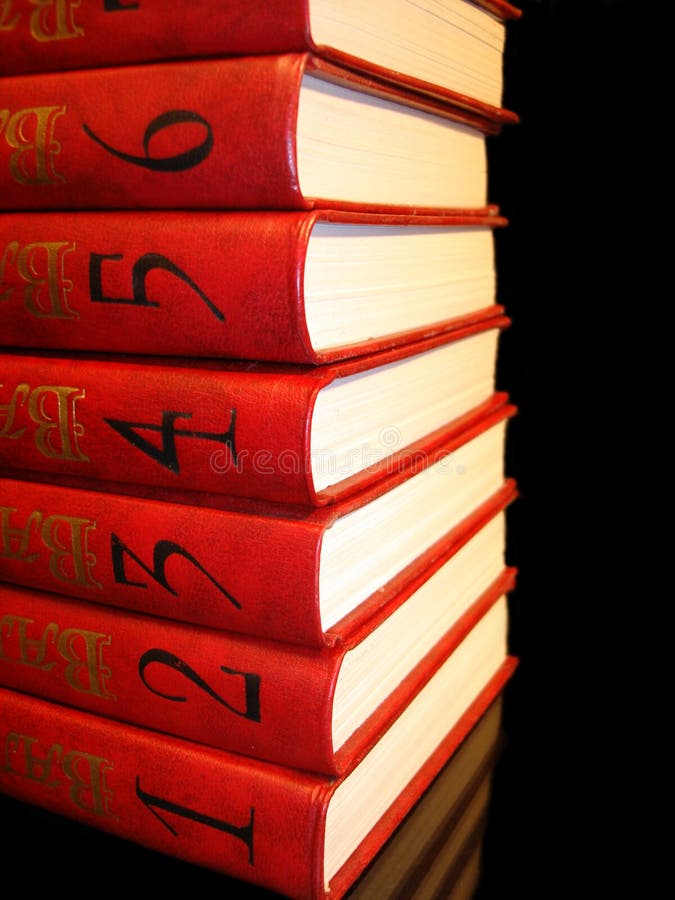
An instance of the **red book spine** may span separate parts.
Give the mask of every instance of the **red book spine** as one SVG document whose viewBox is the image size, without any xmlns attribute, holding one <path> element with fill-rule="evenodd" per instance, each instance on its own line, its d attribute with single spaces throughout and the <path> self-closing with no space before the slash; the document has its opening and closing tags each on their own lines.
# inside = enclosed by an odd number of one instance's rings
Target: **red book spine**
<svg viewBox="0 0 675 900">
<path fill-rule="evenodd" d="M 251 511 L 200 504 L 193 494 L 176 503 L 146 496 L 105 493 L 40 482 L 0 479 L 0 580 L 164 618 L 318 648 L 335 644 L 341 633 L 338 628 L 322 629 L 319 601 L 320 546 L 325 533 L 338 519 L 375 494 L 374 491 L 354 501 L 310 511 L 265 508 Z M 504 509 L 517 495 L 513 480 L 507 483 L 361 604 L 349 616 L 350 629 L 358 626 L 413 579 L 446 561 L 488 521 Z"/>
<path fill-rule="evenodd" d="M 76 489 L 57 484 L 0 479 L 0 580 L 209 627 L 320 646 L 324 644 L 318 608 L 318 570 L 319 548 L 323 533 L 334 515 L 285 515 L 281 512 L 249 513 L 202 504 L 193 495 L 190 503 L 175 503 L 143 497 Z"/>
<path fill-rule="evenodd" d="M 506 660 L 386 813 L 331 881 L 328 893 L 324 884 L 322 854 L 326 809 L 338 781 L 257 761 L 127 725 L 0 688 L 0 790 L 5 794 L 179 858 L 300 899 L 340 898 L 382 846 L 501 691 L 515 669 L 515 659 Z"/>
<path fill-rule="evenodd" d="M 300 89 L 305 72 L 463 123 L 479 132 L 489 132 L 489 126 L 471 115 L 339 69 L 305 54 L 284 54 L 157 64 L 153 67 L 121 67 L 3 78 L 0 114 L 0 210 L 165 208 L 174 209 L 309 209 L 315 205 L 334 206 L 337 200 L 304 196 L 299 183 L 295 135 Z M 364 197 L 360 206 L 377 212 L 378 202 Z M 350 209 L 353 204 L 345 200 L 338 204 Z"/>
<path fill-rule="evenodd" d="M 27 0 L 10 0 L 0 5 L 0 75 L 123 64 L 195 57 L 249 55 L 309 51 L 385 80 L 401 82 L 405 76 L 361 58 L 349 57 L 330 46 L 317 46 L 311 33 L 310 4 L 304 0 L 248 0 L 245 4 L 232 0 L 214 4 L 209 0 L 196 0 L 168 7 L 164 0 L 145 0 L 131 4 L 125 0 L 112 0 L 84 3 L 67 0 L 41 4 L 38 9 Z M 490 118 L 510 120 L 509 113 L 428 82 L 410 77 L 405 79 L 412 89 L 464 105 Z M 504 20 L 519 18 L 520 11 L 502 0 L 472 0 Z"/>
<path fill-rule="evenodd" d="M 319 492 L 314 487 L 312 476 L 311 418 L 318 392 L 336 378 L 373 368 L 438 346 L 450 339 L 445 334 L 429 340 L 338 364 L 312 368 L 245 363 L 221 363 L 180 358 L 167 365 L 166 360 L 138 357 L 123 361 L 90 357 L 3 354 L 0 358 L 0 464 L 8 472 L 41 472 L 54 476 L 75 476 L 95 482 L 118 482 L 249 497 L 291 503 L 319 505 L 378 479 L 394 457 L 388 457 Z M 503 324 L 507 320 L 493 319 L 452 332 L 452 341 Z M 398 451 L 403 460 L 410 447 Z"/>
<path fill-rule="evenodd" d="M 339 667 L 341 651 L 327 653 L 150 618 L 22 588 L 0 585 L 0 684 L 116 719 L 191 739 L 201 743 L 308 770 L 329 772 L 333 770 L 330 731 L 331 688 Z M 302 738 L 311 732 L 311 742 Z"/>
<path fill-rule="evenodd" d="M 307 4 L 301 0 L 249 0 L 245 3 L 224 1 L 214 5 L 212 0 L 193 0 L 168 6 L 164 0 L 144 0 L 134 3 L 123 0 L 109 2 L 59 3 L 62 12 L 33 9 L 28 0 L 13 0 L 0 6 L 0 74 L 7 75 L 33 71 L 121 64 L 190 56 L 262 54 L 301 51 L 307 49 Z"/>
<path fill-rule="evenodd" d="M 378 350 L 425 337 L 501 311 L 496 305 L 476 312 L 470 317 L 423 325 L 416 331 L 386 335 L 364 344 L 320 352 L 313 350 L 306 325 L 304 302 L 304 268 L 308 242 L 316 221 L 385 226 L 496 226 L 506 224 L 500 217 L 421 217 L 358 215 L 334 212 L 154 212 L 129 212 L 35 213 L 0 215 L 0 345 L 18 347 L 144 354 L 255 359 L 313 364 Z"/>
<path fill-rule="evenodd" d="M 481 595 L 423 659 L 417 662 L 385 701 L 337 748 L 332 737 L 333 694 L 343 657 L 406 600 L 402 596 L 345 641 L 330 650 L 314 650 L 157 619 L 14 586 L 0 584 L 0 685 L 104 716 L 294 768 L 334 775 L 347 770 L 423 685 L 491 607 L 512 588 L 515 573 L 507 570 Z"/>
</svg>

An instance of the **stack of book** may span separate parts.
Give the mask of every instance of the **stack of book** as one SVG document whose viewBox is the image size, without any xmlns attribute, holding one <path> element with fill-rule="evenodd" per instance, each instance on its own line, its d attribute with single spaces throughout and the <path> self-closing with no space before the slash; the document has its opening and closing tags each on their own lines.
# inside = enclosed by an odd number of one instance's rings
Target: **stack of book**
<svg viewBox="0 0 675 900">
<path fill-rule="evenodd" d="M 495 743 L 496 703 L 516 664 L 507 649 L 507 596 L 516 578 L 506 559 L 505 510 L 517 490 L 504 471 L 505 428 L 515 409 L 494 384 L 499 335 L 509 322 L 496 299 L 493 230 L 506 224 L 487 198 L 486 140 L 516 117 L 499 107 L 505 21 L 518 12 L 504 2 L 269 2 L 240 3 L 108 3 L 4 4 L 0 22 L 0 580 L 0 791 L 11 797 L 289 897 L 368 896 L 415 880 L 421 856 L 445 884 L 451 866 L 431 862 L 429 847 L 443 848 L 460 886 L 476 882 L 467 849 L 485 806 L 485 764 Z M 481 765 L 453 767 L 455 787 L 434 804 L 425 793 L 482 724 Z M 424 818 L 422 796 L 433 809 L 424 846 L 397 852 L 408 865 L 397 878 L 388 859 L 409 815 Z M 458 827 L 441 843 L 428 836 L 451 817 Z M 460 793 L 475 817 L 456 816 Z"/>
</svg>

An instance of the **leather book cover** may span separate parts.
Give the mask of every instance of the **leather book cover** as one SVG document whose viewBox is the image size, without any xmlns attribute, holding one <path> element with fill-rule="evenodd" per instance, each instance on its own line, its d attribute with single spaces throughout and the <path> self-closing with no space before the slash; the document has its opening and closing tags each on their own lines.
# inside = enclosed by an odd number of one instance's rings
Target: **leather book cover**
<svg viewBox="0 0 675 900">
<path fill-rule="evenodd" d="M 163 0 L 145 0 L 141 3 L 116 0 L 83 3 L 73 0 L 56 0 L 29 5 L 28 0 L 10 0 L 0 6 L 0 75 L 7 76 L 34 72 L 120 65 L 193 57 L 235 56 L 307 51 L 385 82 L 404 83 L 409 90 L 432 96 L 455 105 L 461 105 L 489 119 L 512 121 L 515 117 L 508 111 L 418 76 L 415 72 L 378 64 L 371 55 L 355 56 L 344 52 L 329 43 L 317 43 L 312 32 L 311 5 L 307 0 L 248 0 L 245 4 L 232 0 L 226 0 L 215 5 L 209 0 L 193 0 L 168 6 Z M 502 0 L 473 0 L 471 6 L 481 7 L 503 22 L 520 18 L 521 10 Z"/>
<path fill-rule="evenodd" d="M 323 852 L 327 809 L 342 780 L 286 768 L 196 744 L 0 688 L 0 743 L 3 763 L 0 767 L 0 792 L 162 852 L 298 899 L 341 898 L 370 862 L 505 687 L 516 666 L 516 660 L 508 656 L 455 721 L 384 814 L 334 875 L 325 877 Z"/>
<path fill-rule="evenodd" d="M 29 478 L 34 473 L 83 479 L 90 486 L 121 483 L 230 495 L 315 506 L 334 501 L 380 479 L 418 451 L 423 453 L 463 422 L 500 401 L 492 393 L 498 332 L 509 324 L 505 317 L 494 317 L 454 331 L 378 353 L 315 367 L 239 361 L 219 361 L 173 358 L 33 353 L 0 355 L 0 465 L 6 474 Z M 408 361 L 420 366 L 440 353 L 464 357 L 482 339 L 493 338 L 476 381 L 467 385 L 464 368 L 440 382 L 432 375 L 430 385 L 440 393 L 437 406 L 447 418 L 427 420 L 416 396 L 410 392 L 402 410 L 391 411 L 380 392 L 365 423 L 357 405 L 345 406 L 338 438 L 331 434 L 332 418 L 316 413 L 325 389 L 350 384 L 349 376 L 369 374 L 385 385 L 390 373 L 395 377 Z M 315 432 L 316 421 L 323 422 L 323 431 Z M 347 428 L 349 444 L 342 448 Z M 388 402 L 398 405 L 398 394 Z M 365 382 L 359 381 L 361 399 Z M 372 425 L 382 419 L 381 429 Z"/>
<path fill-rule="evenodd" d="M 467 111 L 342 68 L 306 53 L 156 63 L 148 66 L 123 66 L 3 78 L 0 114 L 0 210 L 129 209 L 309 209 L 319 207 L 410 213 L 489 212 L 484 153 L 469 154 L 500 127 Z M 373 178 L 355 186 L 350 180 L 359 176 L 349 166 L 327 168 L 341 176 L 337 189 L 332 183 L 323 190 L 321 176 L 304 192 L 299 169 L 297 132 L 300 97 L 307 77 L 318 87 L 328 82 L 346 88 L 352 107 L 362 106 L 365 98 L 385 101 L 381 112 L 390 114 L 395 136 L 401 126 L 401 111 L 417 121 L 424 112 L 429 125 L 449 138 L 463 155 L 462 172 L 471 164 L 472 178 L 457 179 L 443 201 L 435 200 L 439 186 L 435 168 L 446 162 L 445 156 L 424 162 L 408 200 L 384 199 L 373 191 Z M 367 141 L 373 154 L 381 149 L 380 132 Z M 358 141 L 360 146 L 369 133 L 362 123 Z M 383 155 L 373 173 L 381 171 L 388 160 Z M 443 185 L 456 167 L 444 170 Z M 351 149 L 362 157 L 365 146 Z"/>
<path fill-rule="evenodd" d="M 485 216 L 406 216 L 318 210 L 306 212 L 276 211 L 132 211 L 28 212 L 0 214 L 0 344 L 7 347 L 149 355 L 252 359 L 305 364 L 320 364 L 390 348 L 452 330 L 502 312 L 493 295 L 474 300 L 468 312 L 457 312 L 464 300 L 454 283 L 447 286 L 446 312 L 426 321 L 423 303 L 416 304 L 420 319 L 404 329 L 372 321 L 370 336 L 328 347 L 314 347 L 307 319 L 307 279 L 312 277 L 309 241 L 327 224 L 338 225 L 351 247 L 354 234 L 370 227 L 384 237 L 395 232 L 401 252 L 405 253 L 405 231 L 438 234 L 438 228 L 456 230 L 460 241 L 468 229 L 493 229 L 507 224 L 495 211 Z M 363 292 L 399 290 L 391 271 L 363 284 Z M 321 285 L 322 291 L 339 290 L 334 278 Z M 344 260 L 336 264 L 340 273 L 351 263 L 346 250 Z M 438 278 L 456 274 L 449 267 Z"/>
<path fill-rule="evenodd" d="M 333 709 L 340 670 L 348 653 L 355 650 L 410 599 L 406 591 L 331 649 L 316 650 L 163 620 L 9 585 L 0 585 L 0 685 L 110 718 L 289 767 L 331 775 L 342 774 L 370 749 L 378 736 L 421 689 L 491 608 L 514 588 L 515 571 L 507 568 L 475 599 L 460 597 L 459 606 L 470 604 L 420 659 L 415 659 L 426 640 L 423 634 L 416 646 L 405 648 L 411 655 L 402 676 L 377 707 L 353 728 L 339 747 L 334 742 Z M 404 641 L 399 641 L 396 652 L 404 653 Z M 384 656 L 389 650 L 381 646 L 379 653 Z M 449 595 L 447 605 L 458 600 Z M 352 696 L 342 702 L 357 702 Z"/>
</svg>

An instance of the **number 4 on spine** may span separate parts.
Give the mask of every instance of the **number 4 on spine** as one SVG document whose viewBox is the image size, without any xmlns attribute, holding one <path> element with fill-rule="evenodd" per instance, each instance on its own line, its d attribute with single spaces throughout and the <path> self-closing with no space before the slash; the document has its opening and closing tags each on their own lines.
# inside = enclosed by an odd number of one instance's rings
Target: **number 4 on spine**
<svg viewBox="0 0 675 900">
<path fill-rule="evenodd" d="M 235 464 L 237 460 L 235 445 L 235 431 L 236 409 L 230 409 L 230 427 L 222 433 L 189 430 L 176 428 L 175 421 L 182 418 L 188 419 L 192 417 L 191 413 L 172 411 L 163 411 L 161 426 L 149 423 L 131 422 L 106 417 L 105 421 L 124 438 L 135 447 L 172 472 L 179 473 L 180 469 L 176 437 L 197 438 L 216 441 L 224 444 L 229 449 Z M 157 432 L 161 435 L 162 443 L 160 447 L 156 445 L 137 432 L 141 430 Z"/>
</svg>

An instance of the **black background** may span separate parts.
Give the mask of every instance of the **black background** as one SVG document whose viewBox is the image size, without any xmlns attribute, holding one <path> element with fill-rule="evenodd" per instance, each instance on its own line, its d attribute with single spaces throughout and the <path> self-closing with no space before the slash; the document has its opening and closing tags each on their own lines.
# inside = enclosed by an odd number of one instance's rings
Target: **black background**
<svg viewBox="0 0 675 900">
<path fill-rule="evenodd" d="M 501 343 L 499 382 L 521 409 L 509 433 L 508 470 L 519 482 L 521 496 L 509 513 L 510 563 L 519 567 L 519 584 L 511 600 L 511 649 L 522 661 L 506 696 L 506 746 L 497 771 L 484 852 L 480 900 L 571 895 L 592 896 L 604 877 L 597 836 L 604 823 L 603 757 L 613 683 L 602 649 L 613 604 L 606 588 L 606 560 L 599 552 L 598 531 L 606 503 L 601 477 L 607 429 L 611 429 L 606 349 L 613 342 L 613 313 L 629 278 L 624 210 L 633 201 L 625 179 L 627 165 L 617 136 L 632 75 L 626 61 L 633 26 L 627 2 L 602 0 L 522 0 L 523 18 L 510 26 L 505 65 L 505 105 L 519 113 L 522 122 L 490 140 L 491 199 L 511 221 L 497 241 L 500 296 L 514 322 Z M 126 889 L 137 865 L 145 882 L 170 896 L 210 892 L 249 897 L 271 895 L 237 887 L 219 877 L 0 798 L 0 819 L 4 829 L 3 858 L 25 875 L 34 893 L 60 882 L 64 888 L 85 861 L 100 872 L 90 888 Z"/>
<path fill-rule="evenodd" d="M 509 465 L 522 493 L 510 513 L 510 562 L 519 568 L 519 583 L 511 603 L 511 649 L 522 661 L 506 696 L 506 749 L 497 773 L 484 856 L 479 900 L 508 897 L 607 896 L 608 880 L 626 864 L 611 847 L 608 809 L 614 807 L 617 825 L 624 827 L 627 817 L 618 811 L 625 794 L 627 766 L 621 764 L 628 710 L 616 717 L 617 704 L 626 699 L 623 689 L 627 642 L 616 644 L 615 623 L 625 615 L 621 597 L 632 595 L 627 579 L 622 591 L 612 587 L 616 573 L 627 576 L 629 554 L 614 543 L 614 523 L 627 515 L 617 502 L 636 472 L 627 434 L 628 410 L 618 411 L 627 398 L 623 302 L 642 295 L 634 293 L 635 262 L 630 235 L 641 219 L 632 173 L 629 107 L 635 96 L 636 8 L 618 0 L 524 0 L 522 19 L 510 28 L 505 67 L 505 105 L 519 112 L 521 123 L 493 140 L 490 146 L 491 196 L 511 221 L 509 229 L 498 236 L 498 268 L 502 297 L 513 323 L 501 346 L 501 383 L 521 409 L 509 435 Z"/>
</svg>

